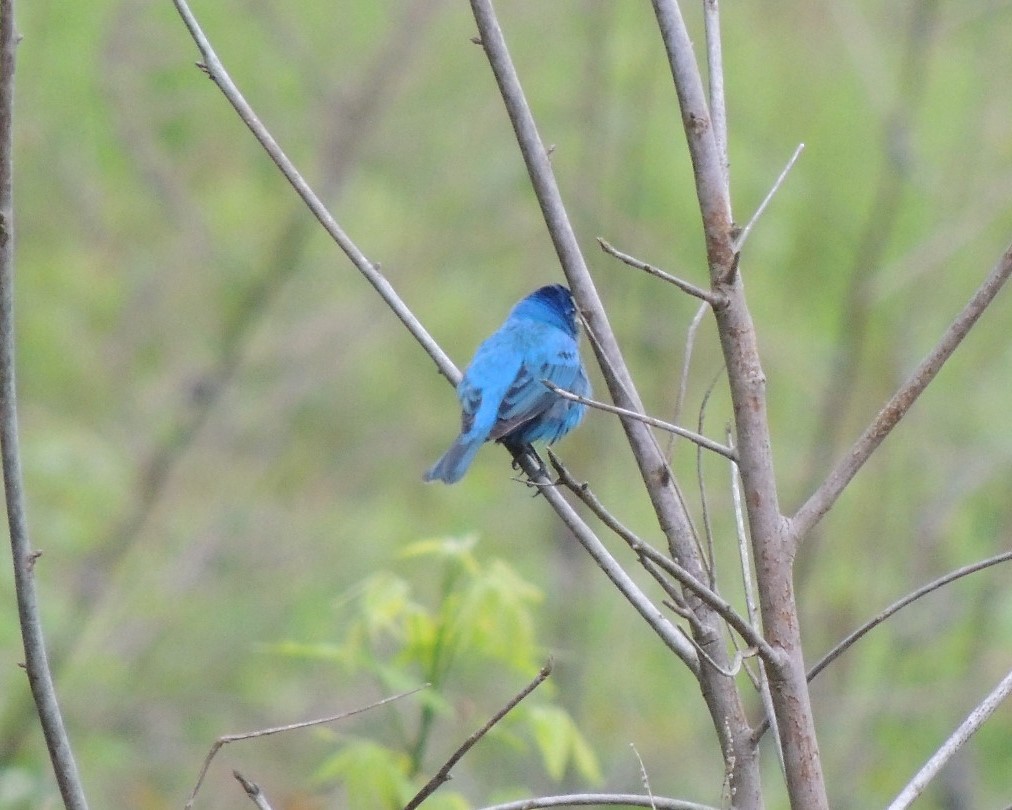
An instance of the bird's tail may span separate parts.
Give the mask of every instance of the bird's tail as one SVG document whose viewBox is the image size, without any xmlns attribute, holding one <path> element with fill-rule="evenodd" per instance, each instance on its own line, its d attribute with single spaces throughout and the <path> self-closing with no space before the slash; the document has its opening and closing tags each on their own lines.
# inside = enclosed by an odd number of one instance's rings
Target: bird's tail
<svg viewBox="0 0 1012 810">
<path fill-rule="evenodd" d="M 456 483 L 466 472 L 483 442 L 481 438 L 468 437 L 461 435 L 438 461 L 424 474 L 423 479 L 427 482 L 440 480 L 448 484 Z"/>
</svg>

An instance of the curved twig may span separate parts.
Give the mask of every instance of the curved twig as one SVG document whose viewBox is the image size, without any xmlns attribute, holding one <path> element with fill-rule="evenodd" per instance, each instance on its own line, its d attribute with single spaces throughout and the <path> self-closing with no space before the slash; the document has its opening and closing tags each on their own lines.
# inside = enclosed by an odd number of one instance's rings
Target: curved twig
<svg viewBox="0 0 1012 810">
<path fill-rule="evenodd" d="M 267 736 L 316 726 L 338 721 L 379 707 L 418 692 L 426 686 L 421 686 L 401 693 L 387 697 L 365 706 L 330 716 L 247 732 L 224 735 L 218 738 L 212 745 L 204 761 L 193 789 L 185 805 L 185 810 L 191 809 L 212 761 L 220 749 L 225 745 L 235 742 Z M 245 784 L 244 780 L 240 779 L 241 783 Z"/>
<path fill-rule="evenodd" d="M 811 681 L 842 654 L 867 633 L 905 607 L 924 596 L 956 580 L 984 569 L 1005 562 L 1012 561 L 1012 551 L 1007 551 L 1002 553 L 952 571 L 928 583 L 903 597 L 860 626 L 837 644 L 807 671 L 807 681 Z M 768 728 L 766 721 L 756 727 L 755 738 L 759 739 Z"/>
</svg>

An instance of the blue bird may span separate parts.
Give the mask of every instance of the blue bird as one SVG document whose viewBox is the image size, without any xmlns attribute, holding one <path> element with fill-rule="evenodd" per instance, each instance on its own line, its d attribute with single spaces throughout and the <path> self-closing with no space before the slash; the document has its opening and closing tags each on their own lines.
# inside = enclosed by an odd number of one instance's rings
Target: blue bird
<svg viewBox="0 0 1012 810">
<path fill-rule="evenodd" d="M 536 442 L 553 443 L 577 426 L 584 414 L 586 406 L 561 397 L 542 384 L 545 379 L 566 390 L 587 397 L 591 390 L 579 353 L 576 309 L 570 291 L 562 285 L 549 285 L 536 290 L 514 306 L 503 325 L 479 346 L 456 389 L 462 412 L 460 433 L 450 448 L 423 476 L 426 481 L 440 480 L 449 484 L 458 481 L 467 471 L 481 445 L 487 441 L 498 441 L 514 449 Z"/>
</svg>

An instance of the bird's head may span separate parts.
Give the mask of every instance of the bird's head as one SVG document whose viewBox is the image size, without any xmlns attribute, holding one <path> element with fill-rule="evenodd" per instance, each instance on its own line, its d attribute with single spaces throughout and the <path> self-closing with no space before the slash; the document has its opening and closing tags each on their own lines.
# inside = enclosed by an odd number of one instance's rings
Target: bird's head
<svg viewBox="0 0 1012 810">
<path fill-rule="evenodd" d="M 565 286 L 556 284 L 541 287 L 522 300 L 514 307 L 512 315 L 526 318 L 554 325 L 575 337 L 578 332 L 576 309 L 571 293 Z"/>
</svg>

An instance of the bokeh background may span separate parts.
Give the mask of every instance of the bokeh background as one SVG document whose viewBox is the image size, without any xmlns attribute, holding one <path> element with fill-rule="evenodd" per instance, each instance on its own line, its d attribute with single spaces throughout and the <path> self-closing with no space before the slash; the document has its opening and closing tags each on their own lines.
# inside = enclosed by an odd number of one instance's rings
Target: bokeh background
<svg viewBox="0 0 1012 810">
<path fill-rule="evenodd" d="M 67 720 L 94 807 L 180 808 L 215 736 L 355 708 L 393 690 L 373 673 L 317 652 L 345 643 L 347 601 L 379 571 L 391 571 L 433 610 L 441 597 L 439 563 L 402 551 L 418 541 L 469 536 L 481 566 L 502 560 L 541 596 L 531 609 L 539 653 L 555 655 L 554 702 L 570 712 L 601 763 L 597 785 L 574 765 L 556 780 L 521 737 L 486 741 L 451 786 L 476 807 L 505 795 L 641 788 L 639 752 L 653 792 L 719 804 L 722 772 L 712 730 L 694 683 L 587 559 L 543 503 L 512 480 L 506 453 L 488 447 L 459 486 L 422 485 L 420 475 L 456 433 L 454 394 L 430 361 L 313 221 L 213 85 L 193 66 L 198 54 L 168 0 L 20 3 L 16 119 L 19 375 L 24 464 L 45 623 Z M 799 142 L 806 151 L 748 241 L 742 263 L 764 356 L 783 508 L 793 510 L 925 353 L 1005 247 L 1012 232 L 1012 6 L 1006 2 L 725 3 L 723 18 L 735 220 L 746 222 Z M 342 225 L 460 365 L 520 295 L 561 277 L 466 4 L 442 0 L 219 1 L 194 8 L 235 80 Z M 671 81 L 649 4 L 600 0 L 500 3 L 502 22 L 592 271 L 650 411 L 671 418 L 694 300 L 601 254 L 595 236 L 699 284 L 706 280 L 695 195 Z M 846 494 L 799 561 L 799 587 L 809 661 L 882 607 L 939 573 L 1009 548 L 1012 372 L 1006 292 Z M 1010 667 L 1012 590 L 998 567 L 919 602 L 851 650 L 813 686 L 824 764 L 835 808 L 864 808 L 888 801 L 959 721 Z M 339 733 L 305 732 L 227 747 L 213 768 L 197 806 L 249 807 L 229 774 L 235 766 L 263 784 L 277 807 L 343 807 L 342 782 L 321 769 L 342 745 Z M 9 565 L 0 572 L 0 807 L 56 807 L 57 799 L 25 684 Z M 651 540 L 658 536 L 617 421 L 595 412 L 559 451 L 622 520 Z M 923 808 L 985 808 L 1012 804 L 1012 712 L 1005 706 L 937 781 Z M 424 774 L 530 677 L 523 666 L 463 666 L 444 681 Z M 725 591 L 738 599 L 727 467 L 706 457 L 703 469 Z M 696 340 L 682 421 L 692 425 L 721 360 L 709 319 Z M 672 461 L 701 523 L 693 448 L 678 443 Z M 721 380 L 705 408 L 705 431 L 722 438 L 730 409 Z M 769 807 L 785 806 L 773 750 L 765 751 Z M 382 740 L 390 711 L 341 727 Z M 397 710 L 406 724 L 418 714 L 410 699 Z M 684 9 L 702 44 L 698 7 Z"/>
</svg>

